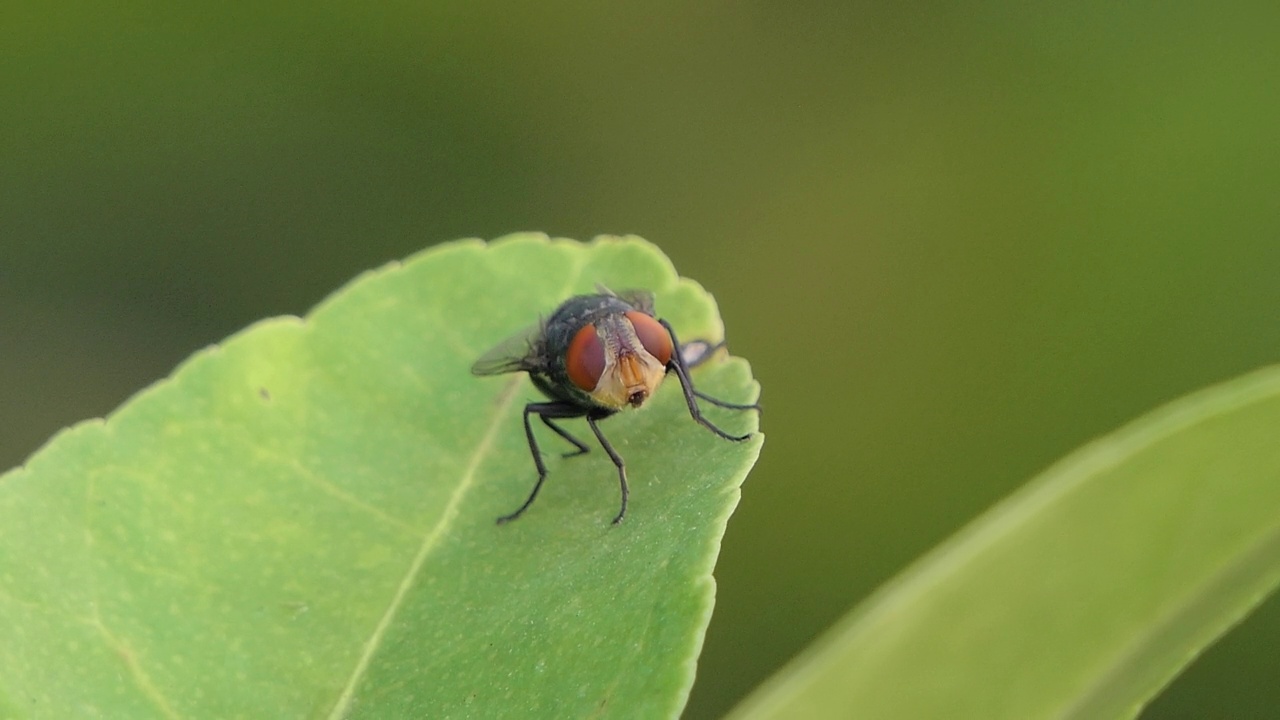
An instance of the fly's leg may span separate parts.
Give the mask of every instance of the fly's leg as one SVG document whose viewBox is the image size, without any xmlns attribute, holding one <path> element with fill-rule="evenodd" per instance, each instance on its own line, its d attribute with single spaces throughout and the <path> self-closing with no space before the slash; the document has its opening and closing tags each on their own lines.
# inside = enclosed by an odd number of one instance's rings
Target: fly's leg
<svg viewBox="0 0 1280 720">
<path fill-rule="evenodd" d="M 726 347 L 726 342 L 722 340 L 716 344 L 705 340 L 693 340 L 679 346 L 680 350 L 679 354 L 680 360 L 686 373 L 709 360 L 718 351 Z M 692 393 L 697 397 L 719 407 L 730 409 L 745 410 L 750 409 L 760 411 L 759 403 L 741 404 L 727 402 L 706 394 L 694 388 Z M 670 327 L 664 322 L 665 325 L 670 333 Z"/>
<path fill-rule="evenodd" d="M 564 453 L 561 456 L 566 458 L 589 453 L 589 447 L 584 443 L 556 424 L 546 415 L 538 415 L 543 423 L 561 437 L 575 446 L 578 450 Z"/>
<path fill-rule="evenodd" d="M 523 504 L 514 512 L 496 519 L 499 525 L 519 518 L 536 498 L 545 480 L 547 470 L 530 423 L 530 414 L 536 414 L 546 423 L 563 436 L 567 436 L 559 428 L 549 422 L 549 418 L 568 418 L 579 417 L 585 414 L 582 409 L 568 403 L 556 402 L 526 404 L 523 414 L 523 422 L 528 445 L 538 473 L 538 478 L 530 494 Z M 574 439 L 575 444 L 585 451 L 585 447 Z"/>
<path fill-rule="evenodd" d="M 730 403 L 713 398 L 695 390 L 693 384 L 679 352 L 672 354 L 671 359 L 668 364 L 668 368 L 676 373 L 681 385 L 685 400 L 692 418 L 697 422 L 724 439 L 741 442 L 748 439 L 750 434 L 740 436 L 729 434 L 705 418 L 697 402 L 697 398 L 701 398 L 716 405 L 733 409 L 752 409 L 759 410 L 758 404 L 743 405 Z M 659 319 L 659 321 L 672 337 L 673 344 L 680 347 L 673 328 L 666 320 Z"/>
<path fill-rule="evenodd" d="M 627 508 L 629 492 L 624 461 L 600 430 L 597 424 L 597 420 L 608 415 L 597 416 L 589 413 L 586 418 L 588 424 L 603 448 L 610 457 L 618 471 L 621 495 L 621 504 L 619 512 L 612 521 L 612 524 L 617 525 L 623 520 Z"/>
<path fill-rule="evenodd" d="M 706 394 L 694 388 L 692 391 L 695 396 L 712 404 L 723 408 L 741 410 L 751 410 L 762 411 L 758 402 L 754 403 L 746 404 L 731 403 Z"/>
</svg>

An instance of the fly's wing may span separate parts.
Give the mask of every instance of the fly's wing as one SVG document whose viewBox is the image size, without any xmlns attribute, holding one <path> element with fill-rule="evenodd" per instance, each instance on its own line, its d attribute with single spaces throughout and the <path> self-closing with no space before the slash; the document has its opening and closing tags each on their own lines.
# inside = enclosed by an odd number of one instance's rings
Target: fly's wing
<svg viewBox="0 0 1280 720">
<path fill-rule="evenodd" d="M 616 296 L 637 309 L 651 316 L 655 314 L 655 302 L 653 292 L 641 289 L 626 289 L 614 293 Z"/>
<path fill-rule="evenodd" d="M 681 344 L 679 351 L 681 359 L 686 369 L 691 369 L 708 361 L 717 351 L 726 346 L 725 340 L 715 343 L 704 340 L 692 340 Z"/>
<path fill-rule="evenodd" d="M 543 336 L 543 323 L 539 322 L 523 329 L 505 339 L 481 356 L 471 367 L 471 372 L 479 377 L 531 370 L 540 367 L 540 352 Z"/>
</svg>

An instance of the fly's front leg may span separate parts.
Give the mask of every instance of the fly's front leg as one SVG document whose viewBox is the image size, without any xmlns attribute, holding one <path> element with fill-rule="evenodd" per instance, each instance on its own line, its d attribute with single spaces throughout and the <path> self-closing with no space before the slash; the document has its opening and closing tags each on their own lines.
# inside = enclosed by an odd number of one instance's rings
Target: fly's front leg
<svg viewBox="0 0 1280 720">
<path fill-rule="evenodd" d="M 738 436 L 730 434 L 709 421 L 703 416 L 696 399 L 700 397 L 714 404 L 735 409 L 759 409 L 757 404 L 745 405 L 734 404 L 712 398 L 696 390 L 686 368 L 679 352 L 673 353 L 667 367 L 675 372 L 680 383 L 689 412 L 694 420 L 722 438 L 733 441 L 744 441 L 750 438 L 750 434 Z M 658 320 L 672 337 L 673 344 L 679 346 L 674 330 L 666 320 Z"/>
<path fill-rule="evenodd" d="M 761 411 L 762 409 L 758 403 L 742 404 L 728 402 L 706 394 L 694 388 L 692 391 L 695 396 L 712 404 L 723 408 L 741 410 L 752 410 Z"/>
</svg>

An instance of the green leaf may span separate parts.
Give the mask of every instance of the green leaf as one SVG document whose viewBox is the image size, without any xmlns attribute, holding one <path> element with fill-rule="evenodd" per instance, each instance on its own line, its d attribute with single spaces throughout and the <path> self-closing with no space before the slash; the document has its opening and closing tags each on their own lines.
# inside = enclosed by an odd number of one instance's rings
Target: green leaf
<svg viewBox="0 0 1280 720">
<path fill-rule="evenodd" d="M 559 439 L 541 431 L 551 473 L 539 501 L 518 521 L 499 527 L 494 520 L 521 504 L 536 479 L 521 425 L 522 403 L 539 397 L 524 376 L 473 378 L 468 367 L 488 347 L 594 283 L 655 290 L 659 312 L 685 337 L 720 338 L 722 329 L 712 300 L 696 283 L 679 278 L 662 253 L 638 238 L 600 239 L 588 245 L 523 234 L 492 243 L 463 240 L 362 275 L 306 317 L 268 319 L 197 355 L 103 421 L 89 421 L 61 433 L 21 468 L 0 476 L 0 712 L 4 717 L 311 717 L 670 717 L 678 714 L 687 696 L 714 597 L 712 570 L 722 534 L 763 439 L 732 444 L 693 423 L 674 379 L 642 410 L 620 414 L 601 425 L 627 462 L 633 492 L 626 522 L 610 526 L 619 500 L 615 470 L 603 452 L 561 461 Z M 745 360 L 715 360 L 694 372 L 700 389 L 731 400 L 745 401 L 759 392 Z M 733 431 L 756 431 L 755 413 L 708 408 L 711 417 Z"/>
<path fill-rule="evenodd" d="M 1280 367 L 1262 371 L 1182 399 L 1069 456 L 878 591 L 807 652 L 742 704 L 732 716 L 740 720 L 771 718 L 1131 718 L 1198 653 L 1255 607 L 1280 581 Z"/>
</svg>

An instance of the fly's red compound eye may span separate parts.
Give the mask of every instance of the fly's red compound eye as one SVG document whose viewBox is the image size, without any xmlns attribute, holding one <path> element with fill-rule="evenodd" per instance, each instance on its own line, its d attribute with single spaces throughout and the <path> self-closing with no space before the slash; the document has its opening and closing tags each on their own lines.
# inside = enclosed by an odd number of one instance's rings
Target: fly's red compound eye
<svg viewBox="0 0 1280 720">
<path fill-rule="evenodd" d="M 595 389 L 598 384 L 605 367 L 604 349 L 594 324 L 587 324 L 578 331 L 572 340 L 566 353 L 565 359 L 567 372 L 571 381 L 582 390 L 589 392 Z"/>
<path fill-rule="evenodd" d="M 626 317 L 631 323 L 639 340 L 647 352 L 655 358 L 664 366 L 668 364 L 674 349 L 670 334 L 655 318 L 642 312 L 632 310 L 625 313 Z"/>
</svg>

